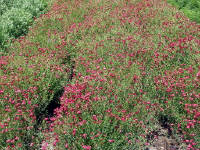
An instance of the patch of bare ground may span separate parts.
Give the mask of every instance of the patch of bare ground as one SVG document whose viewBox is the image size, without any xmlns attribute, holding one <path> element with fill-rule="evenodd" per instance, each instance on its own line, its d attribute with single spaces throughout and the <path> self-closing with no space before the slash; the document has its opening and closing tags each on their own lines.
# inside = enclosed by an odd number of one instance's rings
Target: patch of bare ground
<svg viewBox="0 0 200 150">
<path fill-rule="evenodd" d="M 147 135 L 147 140 L 150 145 L 144 150 L 186 150 L 187 148 L 186 144 L 182 142 L 181 136 L 179 135 L 173 135 L 170 128 L 169 127 L 165 127 L 161 125 L 158 125 L 157 129 L 153 130 L 152 132 Z"/>
</svg>

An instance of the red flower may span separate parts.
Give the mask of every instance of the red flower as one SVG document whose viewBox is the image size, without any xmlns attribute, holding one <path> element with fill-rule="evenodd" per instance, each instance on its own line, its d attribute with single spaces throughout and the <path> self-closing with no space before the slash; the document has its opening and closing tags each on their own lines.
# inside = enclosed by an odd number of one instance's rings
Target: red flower
<svg viewBox="0 0 200 150">
<path fill-rule="evenodd" d="M 73 136 L 75 136 L 76 132 L 76 129 L 73 129 L 73 134 L 72 132 Z"/>
<path fill-rule="evenodd" d="M 115 141 L 113 140 L 107 140 L 111 143 L 113 143 Z"/>
<path fill-rule="evenodd" d="M 2 90 L 0 90 L 0 94 L 4 93 L 4 91 Z"/>
<path fill-rule="evenodd" d="M 196 75 L 197 79 L 200 79 L 200 70 Z"/>
<path fill-rule="evenodd" d="M 98 120 L 96 115 L 93 115 L 93 120 L 98 121 Z"/>
<path fill-rule="evenodd" d="M 91 148 L 91 146 L 83 145 L 82 148 L 88 150 L 92 149 Z"/>
</svg>

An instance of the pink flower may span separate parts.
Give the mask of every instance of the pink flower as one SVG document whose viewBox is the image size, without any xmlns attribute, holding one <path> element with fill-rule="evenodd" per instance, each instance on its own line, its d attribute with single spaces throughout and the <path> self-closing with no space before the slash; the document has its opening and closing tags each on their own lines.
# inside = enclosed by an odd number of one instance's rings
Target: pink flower
<svg viewBox="0 0 200 150">
<path fill-rule="evenodd" d="M 85 138 L 87 137 L 87 134 L 85 134 L 81 135 Z"/>
<path fill-rule="evenodd" d="M 169 86 L 166 90 L 166 92 L 172 92 L 172 88 L 170 87 Z"/>
<path fill-rule="evenodd" d="M 0 90 L 0 94 L 4 93 L 4 91 L 2 90 Z"/>
<path fill-rule="evenodd" d="M 43 150 L 47 150 L 48 143 L 44 141 L 43 140 L 42 149 Z"/>
<path fill-rule="evenodd" d="M 66 148 L 68 148 L 68 144 L 66 142 L 65 147 Z"/>
<path fill-rule="evenodd" d="M 81 126 L 85 124 L 86 122 L 86 120 L 82 120 L 84 121 L 79 122 L 80 127 Z"/>
<path fill-rule="evenodd" d="M 93 115 L 93 120 L 98 121 L 98 120 L 96 115 Z"/>
<path fill-rule="evenodd" d="M 81 114 L 81 111 L 77 111 L 77 114 Z"/>
<path fill-rule="evenodd" d="M 72 132 L 73 136 L 75 136 L 76 132 L 76 129 L 73 129 L 73 134 Z"/>
<path fill-rule="evenodd" d="M 92 149 L 91 148 L 91 146 L 85 145 L 83 145 L 82 148 L 88 150 Z"/>
<path fill-rule="evenodd" d="M 197 78 L 200 79 L 200 70 L 196 75 Z"/>
<path fill-rule="evenodd" d="M 107 140 L 111 143 L 113 143 L 115 141 L 113 140 Z"/>
</svg>

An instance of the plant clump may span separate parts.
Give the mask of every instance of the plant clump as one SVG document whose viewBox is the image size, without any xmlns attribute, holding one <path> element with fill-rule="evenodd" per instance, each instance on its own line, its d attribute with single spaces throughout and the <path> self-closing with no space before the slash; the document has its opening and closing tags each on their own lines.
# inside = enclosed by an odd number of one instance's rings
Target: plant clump
<svg viewBox="0 0 200 150">
<path fill-rule="evenodd" d="M 8 54 L 0 57 L 0 105 L 0 116 L 1 124 L 0 144 L 3 149 L 69 149 L 73 150 L 80 149 L 92 150 L 111 149 L 148 149 L 151 145 L 150 139 L 159 128 L 167 130 L 169 137 L 183 143 L 184 149 L 195 150 L 199 148 L 200 122 L 199 118 L 200 78 L 199 32 L 199 26 L 186 18 L 182 13 L 161 0 L 103 0 L 93 1 L 77 0 L 71 1 L 55 0 L 48 12 L 37 19 L 27 35 L 18 39 L 13 42 Z M 50 106 L 54 104 L 58 106 L 51 111 Z"/>
</svg>

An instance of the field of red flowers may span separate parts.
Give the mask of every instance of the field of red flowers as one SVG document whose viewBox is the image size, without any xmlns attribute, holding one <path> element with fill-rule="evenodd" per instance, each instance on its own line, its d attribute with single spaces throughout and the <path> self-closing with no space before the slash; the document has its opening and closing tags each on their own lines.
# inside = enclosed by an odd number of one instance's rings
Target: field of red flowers
<svg viewBox="0 0 200 150">
<path fill-rule="evenodd" d="M 51 149 L 60 150 L 68 149 L 73 150 L 143 150 L 152 145 L 150 138 L 156 138 L 155 132 L 159 127 L 168 131 L 167 136 L 176 141 L 179 149 L 198 150 L 200 146 L 200 34 L 200 26 L 192 22 L 179 11 L 162 0 L 56 0 L 52 2 L 49 12 L 37 19 L 27 35 L 14 41 L 7 54 L 1 54 L 0 65 L 0 148 L 4 150 L 34 150 L 38 149 L 47 150 Z"/>
</svg>

